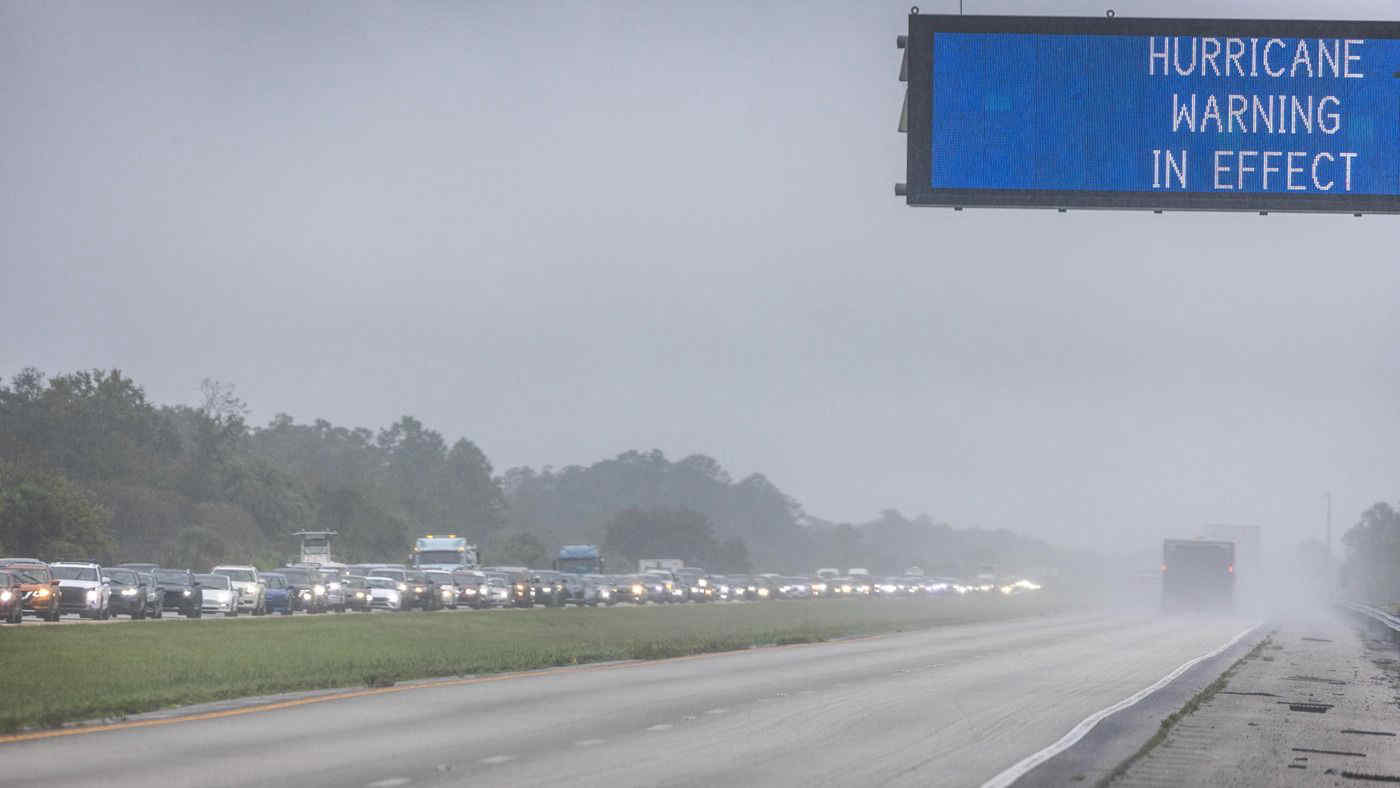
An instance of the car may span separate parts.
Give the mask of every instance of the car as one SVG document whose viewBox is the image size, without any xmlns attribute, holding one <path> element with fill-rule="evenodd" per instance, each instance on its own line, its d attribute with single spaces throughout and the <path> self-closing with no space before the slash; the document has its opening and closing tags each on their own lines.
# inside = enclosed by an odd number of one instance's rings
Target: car
<svg viewBox="0 0 1400 788">
<path fill-rule="evenodd" d="M 778 584 L 778 591 L 780 596 L 785 599 L 806 599 L 812 596 L 810 582 L 804 578 L 787 576 L 787 577 L 774 578 Z"/>
<path fill-rule="evenodd" d="M 85 562 L 55 562 L 49 564 L 52 575 L 60 582 L 60 609 L 62 613 L 74 613 L 85 619 L 105 620 L 110 618 L 109 597 L 111 588 L 103 581 L 100 564 Z"/>
<path fill-rule="evenodd" d="M 674 573 L 686 599 L 693 602 L 713 601 L 714 597 L 714 589 L 705 571 L 697 567 L 683 567 L 674 571 Z"/>
<path fill-rule="evenodd" d="M 101 571 L 102 576 L 110 588 L 109 609 L 112 615 L 126 614 L 133 620 L 145 619 L 149 607 L 147 582 L 141 574 L 132 569 L 116 567 L 104 567 Z"/>
<path fill-rule="evenodd" d="M 572 595 L 572 601 L 580 607 L 585 606 L 611 605 L 617 602 L 617 589 L 612 579 L 605 575 L 587 575 L 575 576 L 580 587 L 576 595 Z"/>
<path fill-rule="evenodd" d="M 291 587 L 285 575 L 273 572 L 260 572 L 260 576 L 265 588 L 265 611 L 269 614 L 276 612 L 286 615 L 291 615 L 294 609 Z"/>
<path fill-rule="evenodd" d="M 425 611 L 436 610 L 443 608 L 443 600 L 440 589 L 435 589 L 424 571 L 416 569 L 408 569 L 405 574 L 407 583 L 412 589 L 416 597 L 416 606 Z"/>
<path fill-rule="evenodd" d="M 395 587 L 399 594 L 399 598 L 394 609 L 399 610 L 404 610 L 420 606 L 419 596 L 422 592 L 413 590 L 420 586 L 412 583 L 410 579 L 409 570 L 402 567 L 390 566 L 375 566 L 370 568 L 367 577 L 378 577 L 387 578 L 395 582 Z"/>
<path fill-rule="evenodd" d="M 142 579 L 145 585 L 146 609 L 146 618 L 161 618 L 163 614 L 163 595 L 158 582 L 155 577 L 155 570 L 160 568 L 158 564 L 137 562 L 120 563 L 113 568 L 129 569 L 136 572 Z"/>
<path fill-rule="evenodd" d="M 376 609 L 381 609 L 393 611 L 404 611 L 403 600 L 406 592 L 402 590 L 404 583 L 391 577 L 376 575 L 372 575 L 365 578 L 371 597 L 371 608 Z"/>
<path fill-rule="evenodd" d="M 659 569 L 652 569 L 644 573 L 643 577 L 647 579 L 649 592 L 648 599 L 660 603 L 682 602 L 685 598 L 685 591 L 673 573 L 667 570 Z"/>
<path fill-rule="evenodd" d="M 722 598 L 731 601 L 746 601 L 753 598 L 757 594 L 752 594 L 749 590 L 753 580 L 747 575 L 728 575 L 718 585 L 719 592 Z"/>
<path fill-rule="evenodd" d="M 155 577 L 162 594 L 162 609 L 177 612 L 187 618 L 202 618 L 203 604 L 201 589 L 194 573 L 184 569 L 161 569 L 154 570 Z"/>
<path fill-rule="evenodd" d="M 137 572 L 144 583 L 147 607 L 145 617 L 159 619 L 163 617 L 163 593 L 153 570 L 143 572 L 139 570 L 132 570 Z"/>
<path fill-rule="evenodd" d="M 195 576 L 201 588 L 201 608 L 203 613 L 222 613 L 227 617 L 237 617 L 238 611 L 239 589 L 235 588 L 232 581 L 228 576 L 220 574 L 200 574 Z"/>
<path fill-rule="evenodd" d="M 368 612 L 371 608 L 371 593 L 367 580 L 364 576 L 347 574 L 341 581 L 344 587 L 346 602 L 346 610 Z"/>
<path fill-rule="evenodd" d="M 444 607 L 454 609 L 458 608 L 460 593 L 451 571 L 430 569 L 423 570 L 429 589 L 428 593 L 434 595 L 438 601 L 438 608 Z"/>
<path fill-rule="evenodd" d="M 255 566 L 248 565 L 219 565 L 212 568 L 209 574 L 227 576 L 237 594 L 237 607 L 240 612 L 248 612 L 255 616 L 266 614 L 265 587 Z"/>
<path fill-rule="evenodd" d="M 532 572 L 531 583 L 535 593 L 536 601 L 546 607 L 563 607 L 568 597 L 568 592 L 563 573 L 551 570 L 536 570 Z"/>
<path fill-rule="evenodd" d="M 459 598 L 459 603 L 472 608 L 480 608 L 487 605 L 486 590 L 488 578 L 482 572 L 466 569 L 457 569 L 452 571 L 453 581 L 458 590 Z"/>
<path fill-rule="evenodd" d="M 36 558 L 0 558 L 0 567 L 6 570 L 19 581 L 19 589 L 22 596 L 22 611 L 50 621 L 57 621 L 61 615 L 60 604 L 59 581 L 53 577 L 48 565 Z"/>
<path fill-rule="evenodd" d="M 0 620 L 10 624 L 21 624 L 23 616 L 24 593 L 21 588 L 21 582 L 18 576 L 4 569 L 0 569 Z"/>
<path fill-rule="evenodd" d="M 488 577 L 496 577 L 504 581 L 505 585 L 509 590 L 509 605 L 520 608 L 533 608 L 535 593 L 530 583 L 528 570 L 513 568 L 499 568 L 487 572 Z"/>
<path fill-rule="evenodd" d="M 511 579 L 508 575 L 496 573 L 486 573 L 487 581 L 483 591 L 484 598 L 481 604 L 485 607 L 505 607 L 511 605 L 514 599 L 513 585 Z"/>
<path fill-rule="evenodd" d="M 349 573 L 348 567 L 336 565 L 332 566 L 321 565 L 316 571 L 319 575 L 323 586 L 327 610 L 343 614 L 348 608 L 348 601 L 347 592 L 344 586 L 344 579 Z"/>
<path fill-rule="evenodd" d="M 315 569 L 302 566 L 285 566 L 275 570 L 286 578 L 289 588 L 293 610 L 300 610 L 310 613 L 320 613 L 326 611 L 326 589 L 323 580 Z"/>
</svg>

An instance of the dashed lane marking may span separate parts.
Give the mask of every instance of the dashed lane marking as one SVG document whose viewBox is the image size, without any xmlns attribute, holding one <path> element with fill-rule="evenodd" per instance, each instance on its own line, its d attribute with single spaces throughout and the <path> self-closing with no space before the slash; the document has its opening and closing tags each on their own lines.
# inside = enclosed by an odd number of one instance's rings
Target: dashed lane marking
<svg viewBox="0 0 1400 788">
<path fill-rule="evenodd" d="M 488 765 L 496 765 L 505 763 L 514 760 L 514 756 L 506 755 L 496 755 L 480 759 L 480 763 Z"/>
<path fill-rule="evenodd" d="M 664 731 L 672 729 L 674 726 L 671 724 L 661 723 L 649 727 L 645 730 L 652 731 Z"/>
</svg>

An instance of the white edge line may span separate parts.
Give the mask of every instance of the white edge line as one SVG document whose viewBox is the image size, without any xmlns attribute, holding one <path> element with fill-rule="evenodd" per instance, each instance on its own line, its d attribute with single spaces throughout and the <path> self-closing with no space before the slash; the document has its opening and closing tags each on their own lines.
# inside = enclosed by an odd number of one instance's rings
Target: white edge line
<svg viewBox="0 0 1400 788">
<path fill-rule="evenodd" d="M 1060 739 L 1051 745 L 1025 758 L 982 784 L 982 788 L 1006 788 L 1044 762 L 1070 748 L 1084 737 L 1102 720 L 1115 713 L 1138 703 L 1149 695 L 1170 683 L 1196 665 L 1222 653 L 1259 628 L 1260 624 L 1255 624 L 1222 645 L 1183 664 L 1153 684 L 1124 699 L 1113 705 L 1096 712 L 1078 724 Z"/>
</svg>

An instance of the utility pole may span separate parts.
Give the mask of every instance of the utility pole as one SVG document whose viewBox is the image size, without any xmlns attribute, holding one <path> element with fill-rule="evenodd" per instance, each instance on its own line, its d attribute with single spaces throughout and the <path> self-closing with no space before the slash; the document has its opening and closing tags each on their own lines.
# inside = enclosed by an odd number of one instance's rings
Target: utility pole
<svg viewBox="0 0 1400 788">
<path fill-rule="evenodd" d="M 1325 493 L 1326 509 L 1326 552 L 1329 570 L 1331 565 L 1332 547 L 1332 494 L 1330 492 Z"/>
</svg>

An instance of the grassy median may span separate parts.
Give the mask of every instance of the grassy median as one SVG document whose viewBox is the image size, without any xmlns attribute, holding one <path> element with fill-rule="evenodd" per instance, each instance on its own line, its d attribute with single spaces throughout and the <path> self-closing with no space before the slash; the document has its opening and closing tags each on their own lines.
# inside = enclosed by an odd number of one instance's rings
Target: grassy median
<svg viewBox="0 0 1400 788">
<path fill-rule="evenodd" d="M 631 608 L 331 615 L 234 619 L 227 621 L 125 622 L 101 625 L 52 626 L 33 622 L 0 628 L 0 731 L 56 726 L 70 721 L 112 717 L 179 705 L 300 690 L 391 684 L 401 680 L 510 671 L 624 659 L 649 659 L 934 627 L 1043 614 L 1058 606 L 1053 598 L 1041 594 L 1007 597 L 996 595 L 958 598 L 785 601 L 742 605 L 718 604 Z"/>
</svg>

